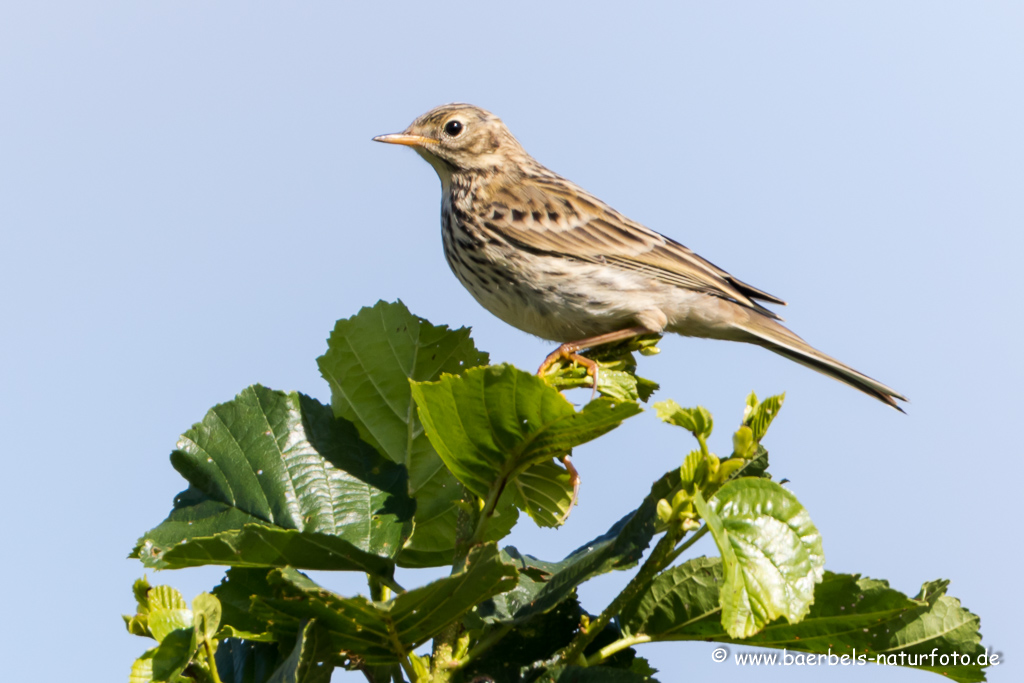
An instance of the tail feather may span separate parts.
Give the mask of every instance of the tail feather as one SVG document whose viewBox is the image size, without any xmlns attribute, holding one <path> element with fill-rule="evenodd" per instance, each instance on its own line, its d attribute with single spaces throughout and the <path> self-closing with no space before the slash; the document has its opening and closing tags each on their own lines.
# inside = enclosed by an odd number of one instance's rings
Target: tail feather
<svg viewBox="0 0 1024 683">
<path fill-rule="evenodd" d="M 857 371 L 812 347 L 786 328 L 772 320 L 765 318 L 751 320 L 743 329 L 751 336 L 747 341 L 757 344 L 789 359 L 825 374 L 877 399 L 901 412 L 905 412 L 895 401 L 908 401 L 903 395 L 887 386 Z"/>
</svg>

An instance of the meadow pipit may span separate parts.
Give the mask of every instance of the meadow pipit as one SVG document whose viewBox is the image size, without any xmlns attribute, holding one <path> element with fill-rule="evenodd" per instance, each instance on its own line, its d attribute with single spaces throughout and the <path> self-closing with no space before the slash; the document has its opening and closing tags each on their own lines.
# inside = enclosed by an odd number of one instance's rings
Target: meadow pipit
<svg viewBox="0 0 1024 683">
<path fill-rule="evenodd" d="M 668 331 L 687 336 L 747 342 L 758 345 L 833 377 L 899 410 L 896 400 L 907 401 L 901 394 L 811 347 L 779 322 L 781 318 L 758 302 L 785 304 L 782 300 L 743 282 L 699 256 L 681 244 L 625 217 L 597 198 L 536 162 L 494 114 L 467 104 L 447 104 L 420 116 L 402 133 L 375 137 L 377 141 L 410 146 L 434 167 L 442 183 L 442 231 L 445 257 L 456 276 L 484 308 L 518 329 L 563 344 L 545 360 L 541 373 L 559 358 L 569 357 L 597 370 L 592 361 L 576 354 L 583 349 L 646 334 Z"/>
</svg>

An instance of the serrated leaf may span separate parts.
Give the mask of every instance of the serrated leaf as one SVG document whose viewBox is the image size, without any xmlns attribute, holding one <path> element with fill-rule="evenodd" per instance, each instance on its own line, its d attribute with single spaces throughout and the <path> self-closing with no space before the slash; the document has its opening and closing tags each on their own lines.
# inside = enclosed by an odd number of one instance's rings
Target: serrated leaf
<svg viewBox="0 0 1024 683">
<path fill-rule="evenodd" d="M 760 442 L 764 436 L 767 430 L 781 408 L 785 398 L 785 394 L 771 396 L 763 401 L 758 401 L 753 391 L 747 398 L 747 406 L 744 412 L 743 424 L 751 428 L 754 441 Z"/>
<path fill-rule="evenodd" d="M 724 579 L 720 558 L 697 557 L 667 570 L 658 575 L 648 588 L 625 605 L 621 611 L 619 618 L 625 633 L 632 635 L 645 634 L 656 640 L 671 640 L 680 634 L 688 634 L 693 632 L 695 624 L 705 620 L 721 631 L 719 587 Z"/>
<path fill-rule="evenodd" d="M 557 391 L 536 376 L 506 365 L 470 369 L 460 376 L 447 375 L 437 382 L 413 383 L 412 390 L 426 434 L 448 468 L 471 493 L 485 500 L 490 490 L 504 481 L 511 481 L 530 468 L 570 453 L 572 448 L 606 433 L 640 410 L 638 404 L 618 402 L 605 398 L 592 401 L 579 412 Z M 517 488 L 517 505 L 541 524 L 561 520 L 566 508 L 559 503 L 567 500 L 571 488 L 564 477 L 561 495 L 548 489 L 536 497 L 530 495 L 535 489 Z"/>
<path fill-rule="evenodd" d="M 434 381 L 444 373 L 453 373 L 487 363 L 488 355 L 476 349 L 466 328 L 451 330 L 445 326 L 435 326 L 412 314 L 401 301 L 394 303 L 379 302 L 371 308 L 363 308 L 356 316 L 338 321 L 328 341 L 328 351 L 316 361 L 323 376 L 331 386 L 333 413 L 354 423 L 362 437 L 393 462 L 404 465 L 409 473 L 408 493 L 419 501 L 414 534 L 398 561 L 404 566 L 436 566 L 450 563 L 454 549 L 455 529 L 461 490 L 424 435 L 411 396 L 409 381 Z"/>
<path fill-rule="evenodd" d="M 671 399 L 654 404 L 658 417 L 663 421 L 684 428 L 705 441 L 711 434 L 713 429 L 713 421 L 711 413 L 701 406 L 690 408 L 683 408 L 673 400 Z"/>
<path fill-rule="evenodd" d="M 693 484 L 701 485 L 706 478 L 707 472 L 707 459 L 701 450 L 694 450 L 687 454 L 680 469 L 681 484 L 686 488 Z"/>
<path fill-rule="evenodd" d="M 191 487 L 176 498 L 174 510 L 165 522 L 145 534 L 132 554 L 157 567 L 173 551 L 190 554 L 191 567 L 203 558 L 179 546 L 241 530 L 257 523 L 271 530 L 313 534 L 313 543 L 323 534 L 337 538 L 364 554 L 387 557 L 395 556 L 411 533 L 414 502 L 407 496 L 404 470 L 381 457 L 372 447 L 360 440 L 352 424 L 334 418 L 330 408 L 302 394 L 273 391 L 254 384 L 231 401 L 214 407 L 202 421 L 182 436 L 171 462 L 189 482 Z M 229 564 L 246 564 L 248 547 L 235 545 L 231 551 L 244 553 Z M 224 558 L 211 555 L 208 563 L 221 563 Z"/>
<path fill-rule="evenodd" d="M 824 565 L 821 537 L 805 509 L 791 493 L 772 481 L 752 478 L 743 478 L 729 481 L 706 503 L 698 491 L 695 501 L 698 512 L 707 524 L 721 553 L 725 569 L 725 580 L 721 593 L 722 625 L 733 638 L 744 638 L 754 635 L 768 623 L 781 616 L 796 624 L 806 615 L 813 600 L 814 584 L 821 581 Z"/>
<path fill-rule="evenodd" d="M 258 598 L 257 603 L 272 616 L 277 628 L 285 626 L 289 617 L 294 621 L 315 618 L 326 631 L 333 651 L 345 651 L 372 665 L 387 664 L 424 643 L 485 599 L 509 589 L 514 585 L 517 573 L 513 565 L 503 562 L 494 544 L 487 544 L 471 551 L 463 571 L 399 595 L 387 603 L 373 602 L 363 597 L 346 598 L 328 591 L 293 569 L 275 570 L 270 575 L 280 592 L 280 598 Z"/>
<path fill-rule="evenodd" d="M 150 590 L 148 596 L 150 607 L 148 618 L 148 624 L 153 636 L 158 642 L 162 642 L 170 632 L 180 629 L 191 629 L 193 625 L 193 616 L 181 594 L 169 586 L 157 586 Z"/>
<path fill-rule="evenodd" d="M 723 630 L 719 612 L 719 590 L 725 580 L 722 562 L 719 558 L 700 557 L 668 570 L 657 577 L 648 590 L 625 606 L 619 616 L 628 635 L 646 634 L 655 641 L 676 640 L 716 641 L 811 653 L 870 657 L 869 662 L 883 654 L 893 665 L 908 664 L 910 655 L 927 656 L 935 649 L 941 654 L 959 653 L 968 655 L 973 663 L 984 651 L 978 631 L 979 619 L 953 598 L 945 595 L 946 581 L 926 583 L 915 599 L 889 587 L 887 582 L 853 575 L 824 572 L 823 581 L 815 587 L 813 605 L 801 622 L 792 625 L 782 617 L 768 625 L 752 638 L 734 639 Z M 931 670 L 957 681 L 971 682 L 984 680 L 983 668 L 977 665 L 930 667 L 930 660 L 918 660 L 916 667 Z"/>
<path fill-rule="evenodd" d="M 274 528 L 263 525 L 250 524 L 237 531 L 228 531 L 209 537 L 192 538 L 167 549 L 147 541 L 136 552 L 146 566 L 162 569 L 183 568 L 213 564 L 237 567 L 281 567 L 288 566 L 316 570 L 363 571 L 377 578 L 387 585 L 397 588 L 393 578 L 395 564 L 390 559 L 362 551 L 345 540 L 332 535 Z"/>
<path fill-rule="evenodd" d="M 520 574 L 516 587 L 479 606 L 478 614 L 489 623 L 519 623 L 535 614 L 548 611 L 573 594 L 577 586 L 593 577 L 610 571 L 631 568 L 639 559 L 655 534 L 657 523 L 657 502 L 677 489 L 680 483 L 678 470 L 672 470 L 656 482 L 641 506 L 621 519 L 605 533 L 576 550 L 560 562 L 547 562 L 521 553 L 513 547 L 506 547 L 503 552 L 508 561 L 514 562 Z"/>
</svg>

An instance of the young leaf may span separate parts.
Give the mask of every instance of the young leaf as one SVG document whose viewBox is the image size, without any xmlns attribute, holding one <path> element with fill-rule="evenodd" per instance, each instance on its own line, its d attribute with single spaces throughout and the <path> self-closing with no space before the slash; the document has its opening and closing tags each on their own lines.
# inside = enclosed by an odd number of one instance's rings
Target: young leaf
<svg viewBox="0 0 1024 683">
<path fill-rule="evenodd" d="M 599 368 L 597 390 L 602 396 L 619 401 L 646 402 L 659 387 L 657 383 L 636 375 L 636 362 L 632 352 L 638 352 L 644 355 L 654 355 L 658 353 L 656 345 L 661 335 L 646 335 L 615 344 L 599 346 L 588 350 L 582 354 L 598 363 Z M 577 388 L 593 388 L 593 380 L 585 367 L 570 361 L 559 359 L 543 377 L 546 382 L 560 391 Z"/>
<path fill-rule="evenodd" d="M 450 563 L 454 549 L 456 523 L 461 489 L 438 457 L 423 433 L 411 396 L 409 381 L 429 381 L 438 379 L 442 373 L 457 373 L 467 368 L 486 364 L 489 356 L 475 348 L 468 329 L 451 330 L 445 326 L 436 326 L 410 313 L 404 304 L 379 302 L 371 308 L 363 308 L 356 316 L 338 321 L 328 341 L 328 351 L 318 359 L 319 370 L 331 386 L 333 413 L 354 423 L 362 437 L 393 462 L 404 465 L 409 473 L 408 493 L 419 501 L 415 516 L 415 533 L 399 560 L 403 566 L 434 566 Z"/>
<path fill-rule="evenodd" d="M 152 675 L 154 681 L 176 681 L 196 654 L 198 646 L 197 635 L 194 628 L 190 627 L 179 628 L 169 632 L 162 639 L 152 656 Z"/>
<path fill-rule="evenodd" d="M 774 482 L 765 479 L 744 478 L 729 481 L 706 503 L 698 491 L 695 500 L 697 510 L 709 527 L 722 556 L 725 567 L 725 582 L 721 592 L 722 625 L 733 638 L 744 638 L 754 635 L 773 619 L 783 616 L 791 623 L 798 623 L 806 614 L 813 600 L 814 584 L 821 581 L 824 564 L 821 538 L 805 509 L 792 494 Z"/>
<path fill-rule="evenodd" d="M 701 406 L 693 408 L 683 408 L 670 399 L 654 404 L 658 417 L 663 421 L 684 428 L 698 437 L 706 440 L 712 432 L 713 426 L 713 420 L 710 412 Z"/>
<path fill-rule="evenodd" d="M 744 412 L 743 424 L 751 428 L 754 441 L 760 442 L 764 436 L 768 428 L 781 408 L 785 398 L 785 394 L 775 395 L 759 402 L 752 391 L 747 400 L 747 405 Z"/>
<path fill-rule="evenodd" d="M 193 601 L 193 617 L 198 636 L 204 640 L 212 640 L 220 627 L 222 612 L 221 604 L 216 597 L 208 593 L 200 593 Z"/>
<path fill-rule="evenodd" d="M 573 447 L 598 437 L 640 411 L 636 403 L 624 403 L 602 398 L 592 401 L 579 412 L 556 390 L 536 376 L 506 365 L 470 369 L 460 376 L 447 375 L 437 382 L 413 383 L 412 389 L 427 436 L 447 467 L 470 492 L 482 499 L 495 487 L 551 459 L 569 454 Z M 562 495 L 546 491 L 535 497 L 529 494 L 536 489 L 518 488 L 516 504 L 540 523 L 555 521 L 565 510 L 558 503 L 567 499 L 568 478 L 564 478 Z"/>
<path fill-rule="evenodd" d="M 200 555 L 183 546 L 215 537 L 231 545 L 232 564 L 255 564 L 244 553 L 251 549 L 232 540 L 246 535 L 247 525 L 262 524 L 271 536 L 276 529 L 278 539 L 306 534 L 331 536 L 355 554 L 389 557 L 396 555 L 411 533 L 414 502 L 407 496 L 404 469 L 387 461 L 359 438 L 352 424 L 334 418 L 329 408 L 299 393 L 276 392 L 254 384 L 231 401 L 212 408 L 204 420 L 183 435 L 171 457 L 173 466 L 190 482 L 190 488 L 176 498 L 175 507 L 168 519 L 142 537 L 133 555 L 156 566 L 171 566 L 169 556 L 190 557 L 188 566 L 203 563 Z M 224 557 L 211 557 L 210 563 L 225 563 Z"/>
<path fill-rule="evenodd" d="M 149 620 L 149 627 L 154 637 L 158 642 L 162 642 L 168 634 L 175 630 L 185 628 L 191 629 L 193 625 L 193 616 L 180 592 L 168 586 L 158 586 L 151 589 L 148 596 L 150 605 Z"/>
</svg>

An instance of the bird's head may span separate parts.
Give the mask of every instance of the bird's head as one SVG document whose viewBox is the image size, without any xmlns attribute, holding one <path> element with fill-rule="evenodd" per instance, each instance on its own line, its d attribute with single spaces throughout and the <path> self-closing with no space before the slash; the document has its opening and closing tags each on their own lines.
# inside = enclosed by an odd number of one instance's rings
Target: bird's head
<svg viewBox="0 0 1024 683">
<path fill-rule="evenodd" d="M 456 103 L 440 106 L 419 117 L 401 133 L 377 136 L 374 141 L 410 146 L 434 167 L 446 185 L 452 174 L 463 172 L 494 172 L 527 157 L 522 147 L 499 118 L 487 111 L 472 105 Z"/>
</svg>

